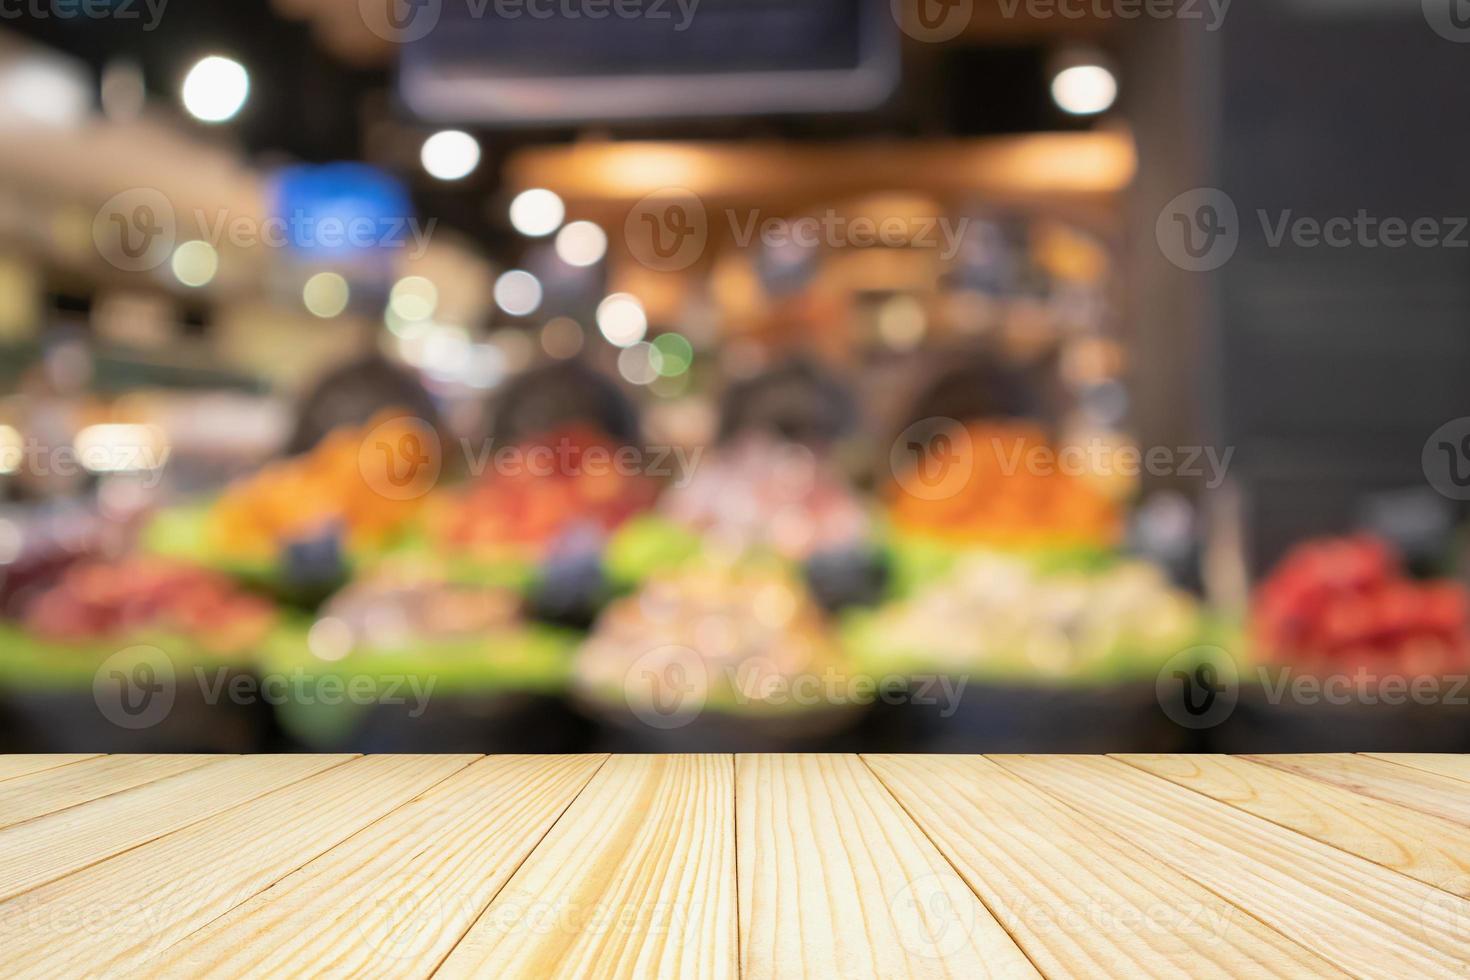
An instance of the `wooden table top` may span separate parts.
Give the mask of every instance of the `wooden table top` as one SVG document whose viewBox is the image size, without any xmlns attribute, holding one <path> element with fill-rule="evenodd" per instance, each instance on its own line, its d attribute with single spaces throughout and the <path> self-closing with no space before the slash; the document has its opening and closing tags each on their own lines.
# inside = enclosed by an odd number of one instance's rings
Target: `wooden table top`
<svg viewBox="0 0 1470 980">
<path fill-rule="evenodd" d="M 1470 756 L 1035 756 L 686 755 L 682 756 L 0 756 L 0 973 L 10 976 L 255 974 L 546 977 L 1015 977 L 1470 976 Z"/>
</svg>

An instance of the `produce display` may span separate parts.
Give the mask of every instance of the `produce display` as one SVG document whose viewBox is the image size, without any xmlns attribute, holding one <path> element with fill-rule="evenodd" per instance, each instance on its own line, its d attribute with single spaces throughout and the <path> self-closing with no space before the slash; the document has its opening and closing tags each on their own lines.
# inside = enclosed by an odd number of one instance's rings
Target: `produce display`
<svg viewBox="0 0 1470 980">
<path fill-rule="evenodd" d="M 871 527 L 867 509 L 835 471 L 807 448 L 752 435 L 731 446 L 704 454 L 687 485 L 671 487 L 660 501 L 659 513 L 675 524 L 698 533 L 727 550 L 768 549 L 788 559 L 802 561 L 816 553 L 850 547 L 866 538 Z"/>
<path fill-rule="evenodd" d="M 331 641 L 337 650 L 366 652 L 401 649 L 410 644 L 479 637 L 519 625 L 520 598 L 509 590 L 421 581 L 397 581 L 390 579 L 376 579 L 350 584 L 322 606 L 318 622 L 327 621 L 336 624 Z"/>
<path fill-rule="evenodd" d="M 604 610 L 578 654 L 574 670 L 574 684 L 585 696 L 619 709 L 667 710 L 692 705 L 734 712 L 781 711 L 795 706 L 783 693 L 797 677 L 818 677 L 842 664 L 839 648 L 801 581 L 785 564 L 769 562 L 719 563 L 704 561 L 686 567 L 678 574 L 653 578 L 636 594 L 613 602 Z"/>
<path fill-rule="evenodd" d="M 215 572 L 161 559 L 137 557 L 115 562 L 90 561 L 70 566 L 53 587 L 37 595 L 25 609 L 21 624 L 35 638 L 51 643 L 74 644 L 121 642 L 144 635 L 187 636 L 199 649 L 216 654 L 246 653 L 266 635 L 276 615 L 269 602 L 238 589 L 229 579 Z"/>
<path fill-rule="evenodd" d="M 630 465 L 621 448 L 589 427 L 577 426 L 559 429 L 511 448 L 507 454 L 490 456 L 487 471 L 466 489 L 439 501 L 435 537 L 442 548 L 451 553 L 483 558 L 540 558 L 567 536 L 580 532 L 598 540 L 633 516 L 651 507 L 657 494 L 659 484 Z"/>
<path fill-rule="evenodd" d="M 948 573 L 913 596 L 873 610 L 853 613 L 844 619 L 844 637 L 858 660 L 876 670 L 904 665 L 913 670 L 1040 680 L 1109 679 L 1122 674 L 1149 672 L 1197 638 L 1200 627 L 1199 609 L 1190 597 L 1172 588 L 1158 569 L 1145 563 L 1124 561 L 1098 572 L 1049 572 L 1020 558 L 1002 554 L 975 554 L 959 559 Z"/>
<path fill-rule="evenodd" d="M 1070 467 L 1058 464 L 1060 456 L 1041 429 L 1026 423 L 970 423 L 958 438 L 934 438 L 899 471 L 889 493 L 890 518 L 898 531 L 962 545 L 1010 549 L 1110 548 L 1120 541 L 1123 526 L 1121 509 L 1098 485 Z"/>
<path fill-rule="evenodd" d="M 1407 578 L 1394 551 L 1383 541 L 1367 535 L 1305 542 L 1290 552 L 1260 586 L 1254 601 L 1251 628 L 1256 650 L 1264 660 L 1327 672 L 1352 672 L 1362 668 L 1372 674 L 1392 673 L 1410 676 L 1440 676 L 1470 669 L 1470 600 L 1463 585 L 1447 581 L 1419 582 Z"/>
<path fill-rule="evenodd" d="M 290 542 L 340 532 L 343 547 L 349 552 L 368 551 L 386 546 L 418 514 L 422 497 L 391 493 L 367 477 L 381 464 L 380 449 L 419 444 L 421 422 L 386 412 L 360 428 L 336 429 L 308 453 L 269 464 L 251 477 L 230 487 L 207 511 L 202 542 L 208 552 L 230 560 L 275 562 Z"/>
</svg>

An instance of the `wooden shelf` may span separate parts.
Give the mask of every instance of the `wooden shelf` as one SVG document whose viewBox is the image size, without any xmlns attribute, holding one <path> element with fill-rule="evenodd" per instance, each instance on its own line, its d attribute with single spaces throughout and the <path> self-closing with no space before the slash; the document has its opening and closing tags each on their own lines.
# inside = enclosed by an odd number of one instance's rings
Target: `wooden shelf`
<svg viewBox="0 0 1470 980">
<path fill-rule="evenodd" d="M 263 974 L 548 977 L 1027 976 L 1464 976 L 1470 936 L 1470 756 L 1115 757 L 775 755 L 593 756 L 71 756 L 0 756 L 0 931 L 8 976 Z"/>
</svg>

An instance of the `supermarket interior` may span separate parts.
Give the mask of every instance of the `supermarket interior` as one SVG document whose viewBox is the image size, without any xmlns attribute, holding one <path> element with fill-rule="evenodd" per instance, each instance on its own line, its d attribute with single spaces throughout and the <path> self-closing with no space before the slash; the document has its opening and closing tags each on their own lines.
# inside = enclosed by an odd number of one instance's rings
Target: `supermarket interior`
<svg viewBox="0 0 1470 980">
<path fill-rule="evenodd" d="M 1127 752 L 1470 751 L 1470 552 L 1462 533 L 1470 491 L 1470 221 L 1470 185 L 1447 103 L 1470 88 L 1470 31 L 1449 3 L 802 0 L 23 0 L 0 10 L 0 752 L 625 751 Z"/>
</svg>

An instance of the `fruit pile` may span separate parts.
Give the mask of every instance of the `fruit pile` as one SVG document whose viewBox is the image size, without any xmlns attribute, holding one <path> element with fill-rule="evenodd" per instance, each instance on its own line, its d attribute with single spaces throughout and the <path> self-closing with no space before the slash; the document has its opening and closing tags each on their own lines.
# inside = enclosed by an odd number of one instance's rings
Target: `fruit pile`
<svg viewBox="0 0 1470 980">
<path fill-rule="evenodd" d="M 275 616 L 273 607 L 263 599 L 237 589 L 226 577 L 211 571 L 156 558 L 138 557 L 115 562 L 88 561 L 71 566 L 51 588 L 37 595 L 24 609 L 22 623 L 33 636 L 49 642 L 78 644 L 93 641 L 124 641 L 143 634 L 182 634 L 212 653 L 245 653 L 270 630 Z"/>
<path fill-rule="evenodd" d="M 448 505 L 437 521 L 439 539 L 449 551 L 493 558 L 507 554 L 540 559 L 563 537 L 580 531 L 599 539 L 633 516 L 651 507 L 659 489 L 655 481 L 638 470 L 637 459 L 585 425 L 561 428 L 491 457 L 489 471 Z"/>
<path fill-rule="evenodd" d="M 1015 556 L 977 553 L 958 560 L 946 576 L 933 582 L 910 599 L 848 616 L 844 634 L 863 662 L 904 663 L 918 669 L 972 672 L 1030 678 L 1065 678 L 1153 668 L 1194 640 L 1199 630 L 1198 608 L 1190 597 L 1172 587 L 1156 567 L 1140 562 L 1121 562 L 1101 572 L 1044 572 Z"/>
<path fill-rule="evenodd" d="M 414 644 L 487 636 L 520 625 L 520 598 L 509 590 L 444 583 L 430 580 L 407 580 L 381 577 L 353 583 L 340 591 L 323 605 L 318 623 L 330 623 L 315 635 L 322 652 L 338 655 L 361 651 L 410 649 Z"/>
<path fill-rule="evenodd" d="M 590 695 L 615 705 L 644 702 L 652 709 L 705 704 L 731 710 L 768 707 L 790 702 L 783 697 L 796 677 L 818 677 L 840 664 L 838 650 L 819 611 L 799 579 L 783 565 L 761 563 L 720 564 L 705 561 L 673 575 L 651 579 L 639 593 L 611 604 L 602 612 L 573 667 L 578 687 Z"/>
<path fill-rule="evenodd" d="M 1122 513 L 1097 482 L 1058 463 L 1059 455 L 1039 428 L 1021 423 L 971 423 L 960 438 L 935 439 L 899 473 L 889 495 L 892 520 L 900 530 L 962 543 L 1008 549 L 1106 548 L 1116 544 L 1122 533 Z"/>
<path fill-rule="evenodd" d="M 844 482 L 806 447 L 751 436 L 726 449 L 704 456 L 687 485 L 671 487 L 660 503 L 662 513 L 678 525 L 700 533 L 730 552 L 766 547 L 791 560 L 802 561 L 814 554 L 851 546 L 865 539 L 870 525 L 866 509 Z"/>
<path fill-rule="evenodd" d="M 286 543 L 339 530 L 346 550 L 357 551 L 380 547 L 418 513 L 422 494 L 400 493 L 387 477 L 405 473 L 415 478 L 438 473 L 438 458 L 394 460 L 393 456 L 403 446 L 423 447 L 422 422 L 390 413 L 379 414 L 364 427 L 335 430 L 308 453 L 264 466 L 258 473 L 228 488 L 208 513 L 205 533 L 211 550 L 234 559 L 275 561 Z"/>
<path fill-rule="evenodd" d="M 1252 630 L 1256 649 L 1268 660 L 1313 669 L 1388 671 L 1415 676 L 1436 676 L 1463 670 L 1470 665 L 1470 601 L 1463 586 L 1449 581 L 1417 582 L 1406 578 L 1396 555 L 1386 543 L 1369 535 L 1305 542 L 1288 554 L 1259 588 L 1253 605 Z"/>
</svg>

